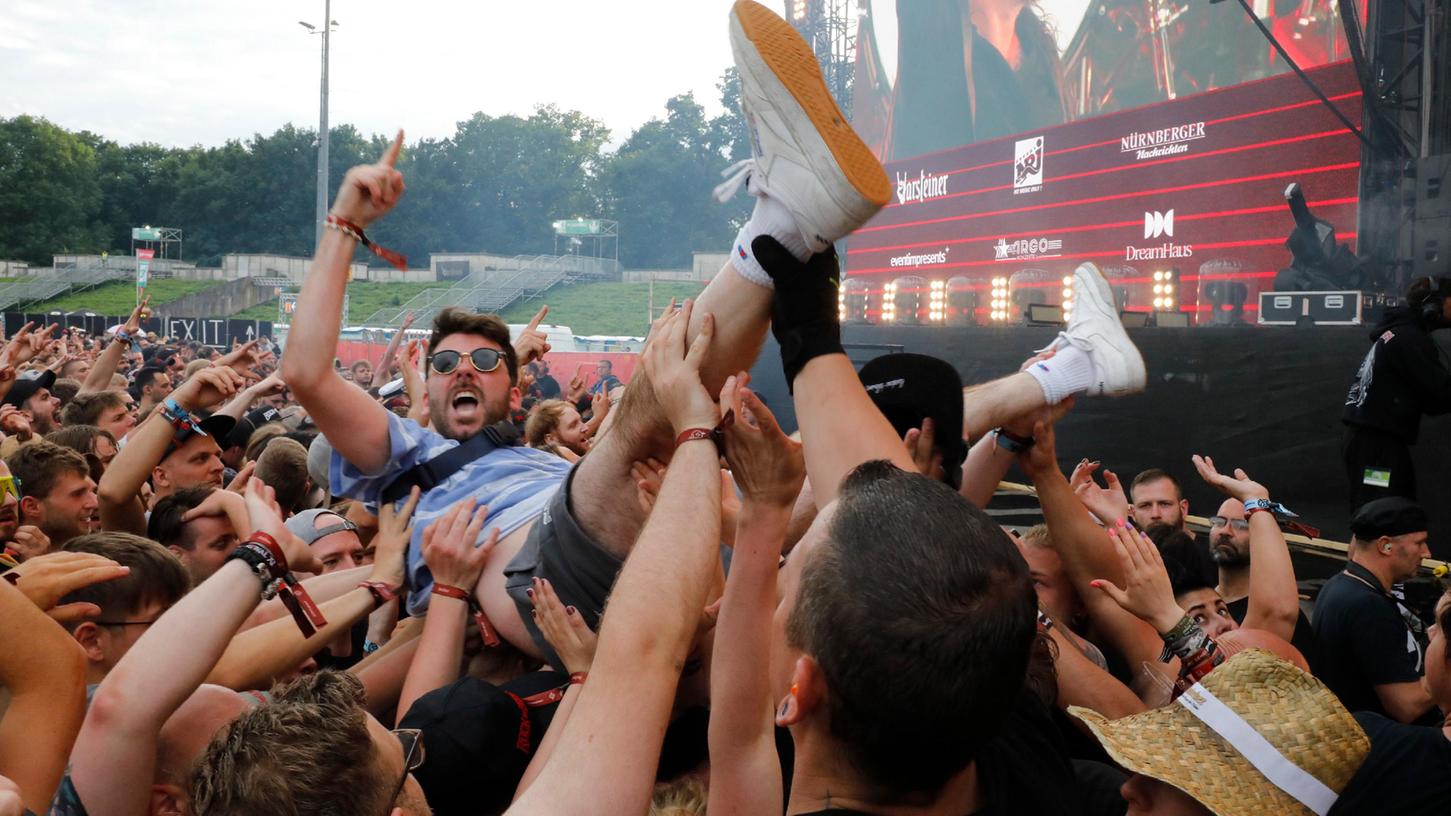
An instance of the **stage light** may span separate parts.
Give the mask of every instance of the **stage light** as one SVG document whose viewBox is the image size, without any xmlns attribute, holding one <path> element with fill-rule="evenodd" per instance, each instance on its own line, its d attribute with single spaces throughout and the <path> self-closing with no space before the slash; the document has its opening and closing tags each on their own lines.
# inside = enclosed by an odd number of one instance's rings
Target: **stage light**
<svg viewBox="0 0 1451 816">
<path fill-rule="evenodd" d="M 884 285 L 882 304 L 882 321 L 888 323 L 895 322 L 897 315 L 896 303 L 897 285 L 897 281 L 891 281 Z"/>
<path fill-rule="evenodd" d="M 1010 286 L 1008 278 L 1000 276 L 992 278 L 991 285 L 991 302 L 992 308 L 991 317 L 994 322 L 1003 322 L 1009 320 L 1011 315 L 1010 308 Z"/>
<path fill-rule="evenodd" d="M 792 0 L 790 6 L 791 12 L 791 21 L 796 22 L 804 20 L 807 16 L 809 8 L 809 4 L 808 0 Z"/>
<path fill-rule="evenodd" d="M 929 322 L 942 322 L 946 316 L 946 303 L 945 282 L 941 280 L 932 280 L 929 285 Z"/>
</svg>

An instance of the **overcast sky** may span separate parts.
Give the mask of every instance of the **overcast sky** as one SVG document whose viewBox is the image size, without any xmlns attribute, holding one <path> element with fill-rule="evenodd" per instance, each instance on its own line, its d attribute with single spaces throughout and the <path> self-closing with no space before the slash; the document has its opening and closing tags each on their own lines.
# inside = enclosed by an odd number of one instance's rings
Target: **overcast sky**
<svg viewBox="0 0 1451 816">
<path fill-rule="evenodd" d="M 527 115 L 538 104 L 554 103 L 604 120 L 616 142 L 662 110 L 668 97 L 689 91 L 713 114 L 719 111 L 715 82 L 731 61 L 727 33 L 727 0 L 332 0 L 332 17 L 340 23 L 331 45 L 330 122 L 355 124 L 365 135 L 404 127 L 410 138 L 451 136 L 456 122 L 476 112 Z M 87 129 L 123 143 L 149 141 L 169 145 L 211 144 L 271 131 L 286 123 L 317 127 L 321 37 L 309 35 L 298 21 L 321 25 L 323 0 L 0 0 L 0 117 L 37 114 L 72 130 Z M 1039 7 L 1057 29 L 1060 48 L 1072 37 L 1088 0 L 1040 0 Z M 895 0 L 870 0 L 889 73 L 895 75 Z M 780 11 L 784 0 L 763 0 Z"/>
<path fill-rule="evenodd" d="M 528 114 L 536 104 L 553 103 L 604 120 L 617 142 L 650 117 L 662 115 L 667 98 L 690 90 L 712 112 L 719 111 L 715 82 L 730 62 L 727 28 L 728 0 L 332 0 L 332 16 L 340 25 L 332 39 L 330 122 L 354 124 L 365 134 L 404 127 L 412 139 L 451 136 L 456 122 L 479 110 L 492 115 Z M 36 114 L 72 130 L 87 129 L 123 143 L 149 141 L 169 145 L 212 144 L 274 130 L 287 122 L 317 127 L 321 37 L 309 36 L 297 21 L 321 25 L 323 0 L 0 0 L 0 117 Z M 779 10 L 782 0 L 766 0 Z"/>
</svg>

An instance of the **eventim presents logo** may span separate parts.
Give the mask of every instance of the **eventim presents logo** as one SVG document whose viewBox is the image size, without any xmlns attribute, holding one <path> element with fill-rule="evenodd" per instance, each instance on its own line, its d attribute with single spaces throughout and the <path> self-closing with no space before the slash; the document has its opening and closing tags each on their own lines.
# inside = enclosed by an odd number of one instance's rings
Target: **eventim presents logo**
<svg viewBox="0 0 1451 816">
<path fill-rule="evenodd" d="M 890 258 L 890 266 L 894 268 L 904 267 L 915 268 L 923 266 L 934 266 L 947 264 L 950 248 L 945 248 L 939 253 L 924 253 L 920 254 L 910 253 Z"/>
</svg>

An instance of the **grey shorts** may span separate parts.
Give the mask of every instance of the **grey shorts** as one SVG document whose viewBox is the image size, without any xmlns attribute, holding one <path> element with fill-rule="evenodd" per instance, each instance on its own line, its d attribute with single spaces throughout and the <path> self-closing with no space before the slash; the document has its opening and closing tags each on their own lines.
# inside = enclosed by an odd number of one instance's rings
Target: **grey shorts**
<svg viewBox="0 0 1451 816">
<path fill-rule="evenodd" d="M 536 625 L 532 616 L 533 605 L 527 594 L 535 577 L 549 581 L 563 604 L 574 606 L 592 630 L 597 630 L 606 602 L 623 562 L 597 544 L 579 525 L 570 508 L 572 482 L 579 469 L 577 465 L 571 471 L 529 533 L 523 547 L 505 569 L 506 590 L 518 608 L 521 618 L 534 641 L 557 671 L 564 668 Z"/>
</svg>

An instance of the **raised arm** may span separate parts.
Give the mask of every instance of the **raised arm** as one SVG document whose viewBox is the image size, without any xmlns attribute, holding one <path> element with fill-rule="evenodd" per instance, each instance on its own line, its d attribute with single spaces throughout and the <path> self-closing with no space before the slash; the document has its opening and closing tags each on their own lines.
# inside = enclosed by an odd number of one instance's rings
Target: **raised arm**
<svg viewBox="0 0 1451 816">
<path fill-rule="evenodd" d="M 260 399 L 282 393 L 287 388 L 278 374 L 274 373 L 240 391 L 230 400 L 214 412 L 217 415 L 229 416 L 235 419 L 239 419 Z"/>
<path fill-rule="evenodd" d="M 396 359 L 398 350 L 415 318 L 414 312 L 408 311 L 405 315 L 399 328 L 390 339 L 382 358 L 373 373 L 373 377 L 369 386 L 374 389 L 379 388 L 388 381 L 388 375 Z"/>
<path fill-rule="evenodd" d="M 66 766 L 66 760 L 85 713 L 85 659 L 74 639 L 16 587 L 0 580 L 0 619 L 4 619 L 7 632 L 5 648 L 0 648 L 0 684 L 10 693 L 9 703 L 0 722 L 0 775 L 14 781 L 27 808 L 37 813 L 46 813 Z"/>
<path fill-rule="evenodd" d="M 1041 422 L 1035 426 L 1033 446 L 1020 456 L 1020 463 L 1033 481 L 1044 516 L 1068 576 L 1100 632 L 1131 666 L 1136 668 L 1144 662 L 1156 665 L 1163 645 L 1151 627 L 1122 609 L 1109 598 L 1092 587 L 1093 580 L 1104 579 L 1117 582 L 1122 579 L 1122 566 L 1108 534 L 1094 521 L 1072 490 L 1057 463 L 1054 424 Z M 1109 524 L 1115 524 L 1123 520 L 1121 516 Z"/>
<path fill-rule="evenodd" d="M 707 438 L 687 441 L 677 447 L 653 511 L 619 575 L 601 625 L 599 645 L 589 679 L 551 757 L 537 780 L 507 812 L 511 814 L 593 813 L 602 816 L 637 816 L 648 809 L 661 747 L 679 679 L 711 583 L 718 569 L 720 483 L 717 451 Z M 700 381 L 699 369 L 714 331 L 714 321 L 707 314 L 687 354 L 685 341 L 692 305 L 688 300 L 683 310 L 670 313 L 657 322 L 642 358 L 644 373 L 662 411 L 677 435 L 691 429 L 716 427 L 720 419 L 718 407 Z"/>
<path fill-rule="evenodd" d="M 599 639 L 574 608 L 563 605 L 547 580 L 536 579 L 531 594 L 534 607 L 534 618 L 546 640 L 559 657 L 570 677 L 570 681 L 546 732 L 517 787 L 514 799 L 519 798 L 533 784 L 552 756 L 579 699 L 583 683 L 592 667 Z"/>
<path fill-rule="evenodd" d="M 402 528 L 378 537 L 374 562 L 365 581 L 319 606 L 327 623 L 310 636 L 305 636 L 288 615 L 242 632 L 234 638 L 207 677 L 207 682 L 241 690 L 266 687 L 278 678 L 324 648 L 341 633 L 376 610 L 379 598 L 365 584 L 377 584 L 387 588 L 387 595 L 396 594 L 402 586 L 404 574 L 404 558 L 410 531 L 406 526 L 417 500 L 416 493 L 398 514 L 403 520 Z"/>
<path fill-rule="evenodd" d="M 1293 565 L 1285 538 L 1273 513 L 1268 511 L 1247 512 L 1250 544 L 1248 608 L 1242 626 L 1268 631 L 1288 642 L 1292 639 L 1299 615 L 1298 589 Z M 1270 499 L 1267 488 L 1251 480 L 1243 469 L 1235 469 L 1233 477 L 1219 473 L 1210 457 L 1194 455 L 1193 462 L 1200 476 L 1209 484 L 1242 503 Z"/>
<path fill-rule="evenodd" d="M 71 758 L 73 783 L 90 816 L 130 816 L 147 811 L 155 769 L 157 736 L 167 719 L 198 688 L 260 596 L 261 584 L 256 573 L 241 560 L 229 560 L 210 578 L 187 594 L 148 628 L 97 689 Z M 316 568 L 307 546 L 288 533 L 276 510 L 272 490 L 254 479 L 246 489 L 251 522 L 278 542 L 292 568 L 304 570 Z"/>
<path fill-rule="evenodd" d="M 366 473 L 380 473 L 389 460 L 387 410 L 362 390 L 346 382 L 332 367 L 340 331 L 341 308 L 356 241 L 340 230 L 325 229 L 303 286 L 281 365 L 283 378 L 338 454 Z M 395 206 L 404 189 L 402 175 L 394 168 L 404 139 L 401 130 L 378 163 L 350 169 L 331 210 L 342 218 L 365 229 Z"/>
<path fill-rule="evenodd" d="M 141 489 L 163 457 L 177 431 L 159 407 L 143 424 L 128 435 L 128 441 L 104 472 L 97 491 L 103 529 L 126 531 L 145 536 L 146 528 L 145 509 L 138 498 Z M 198 372 L 174 391 L 170 398 L 185 411 L 192 413 L 208 408 L 237 393 L 243 386 L 243 378 L 230 368 L 213 366 Z"/>
<path fill-rule="evenodd" d="M 79 393 L 102 391 L 110 387 L 111 380 L 130 345 L 131 340 L 139 334 L 141 321 L 147 317 L 150 297 L 148 294 L 135 308 L 120 329 L 94 363 Z"/>
<path fill-rule="evenodd" d="M 451 507 L 424 529 L 422 548 L 423 557 L 434 578 L 434 589 L 417 651 L 404 681 L 397 708 L 398 720 L 402 719 L 417 699 L 427 693 L 457 680 L 460 672 L 465 635 L 470 621 L 470 591 L 475 585 L 498 539 L 497 530 L 492 530 L 483 545 L 475 546 L 487 515 L 488 507 L 476 506 L 473 498 L 465 498 Z"/>
<path fill-rule="evenodd" d="M 780 759 L 775 745 L 773 709 L 769 683 L 771 623 L 776 606 L 778 566 L 794 503 L 806 476 L 801 445 L 786 437 L 765 405 L 740 384 L 741 377 L 730 377 L 721 395 L 721 404 L 736 410 L 737 420 L 727 431 L 727 457 L 743 494 L 731 566 L 717 620 L 711 671 L 712 704 L 709 731 L 711 777 L 709 814 L 779 814 L 783 800 Z"/>
</svg>

